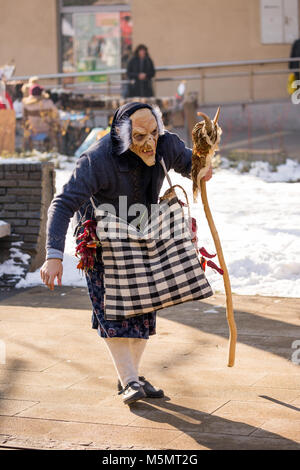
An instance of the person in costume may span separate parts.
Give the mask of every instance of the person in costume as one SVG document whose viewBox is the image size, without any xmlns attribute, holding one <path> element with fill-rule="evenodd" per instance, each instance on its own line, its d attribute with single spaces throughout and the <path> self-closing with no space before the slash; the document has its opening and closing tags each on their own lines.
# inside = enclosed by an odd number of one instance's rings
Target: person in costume
<svg viewBox="0 0 300 470">
<path fill-rule="evenodd" d="M 187 178 L 191 178 L 191 162 L 192 152 L 177 135 L 165 130 L 159 108 L 136 102 L 124 104 L 116 110 L 113 120 L 110 133 L 94 144 L 80 157 L 70 178 L 61 191 L 52 201 L 48 211 L 46 251 L 46 259 L 40 271 L 43 282 L 53 290 L 55 278 L 60 286 L 63 272 L 62 262 L 66 235 L 70 219 L 74 215 L 75 223 L 79 223 L 82 213 L 89 219 L 93 218 L 93 210 L 90 200 L 91 195 L 98 204 L 108 203 L 113 205 L 119 216 L 119 198 L 126 196 L 128 208 L 137 203 L 149 206 L 156 203 L 165 177 L 160 161 L 163 156 L 167 170 L 173 169 Z M 164 396 L 163 390 L 156 388 L 144 377 L 139 375 L 139 366 L 148 338 L 156 333 L 156 312 L 139 315 L 119 321 L 107 321 L 104 315 L 104 286 L 103 279 L 104 269 L 100 245 L 97 249 L 97 258 L 93 269 L 86 272 L 87 286 L 93 309 L 92 318 L 92 327 L 98 330 L 99 336 L 103 338 L 109 350 L 117 372 L 119 393 L 123 394 L 124 403 L 129 404 L 144 397 L 160 398 Z M 204 178 L 208 181 L 212 175 L 211 167 Z M 128 222 L 134 219 L 128 216 Z"/>
</svg>

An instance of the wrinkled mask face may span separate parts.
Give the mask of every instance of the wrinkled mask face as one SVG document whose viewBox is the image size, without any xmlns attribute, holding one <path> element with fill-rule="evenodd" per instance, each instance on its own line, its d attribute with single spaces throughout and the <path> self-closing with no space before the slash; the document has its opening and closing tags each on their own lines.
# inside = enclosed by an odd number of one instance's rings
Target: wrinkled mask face
<svg viewBox="0 0 300 470">
<path fill-rule="evenodd" d="M 130 150 L 140 157 L 146 165 L 151 166 L 155 165 L 155 157 L 158 138 L 158 127 L 157 122 L 153 114 L 149 109 L 144 108 L 136 111 L 130 118 L 132 122 L 132 143 L 130 147 Z"/>
</svg>

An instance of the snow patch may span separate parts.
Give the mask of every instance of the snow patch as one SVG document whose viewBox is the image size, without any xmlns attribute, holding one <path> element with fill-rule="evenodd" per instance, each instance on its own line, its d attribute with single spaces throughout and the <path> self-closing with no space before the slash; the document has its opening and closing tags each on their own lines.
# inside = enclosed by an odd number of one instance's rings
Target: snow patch
<svg viewBox="0 0 300 470">
<path fill-rule="evenodd" d="M 207 184 L 208 199 L 221 242 L 225 259 L 230 277 L 232 291 L 237 294 L 300 297 L 300 229 L 299 225 L 300 215 L 300 164 L 290 159 L 283 165 L 279 165 L 274 173 L 267 162 L 256 162 L 252 163 L 249 173 L 242 173 L 232 168 L 223 158 L 222 165 Z M 200 196 L 197 203 L 193 205 L 192 188 L 191 182 L 174 171 L 169 172 L 173 184 L 181 184 L 187 191 L 193 216 L 197 218 L 199 246 L 204 246 L 208 252 L 215 253 L 214 245 L 203 210 Z M 75 268 L 78 262 L 74 255 L 75 243 L 70 225 L 67 235 L 63 265 L 64 271 L 62 281 L 63 285 L 86 287 L 85 277 Z M 70 157 L 58 156 L 60 169 L 56 170 L 57 193 L 59 192 L 70 176 L 77 160 L 70 162 Z M 206 267 L 206 275 L 214 291 L 224 292 L 223 278 L 211 269 Z M 34 273 L 27 273 L 25 279 L 19 282 L 18 287 L 25 287 L 41 284 L 39 269 Z M 1 271 L 21 269 L 7 262 L 0 266 Z M 169 187 L 165 180 L 161 194 Z M 181 190 L 177 194 L 182 198 Z"/>
</svg>

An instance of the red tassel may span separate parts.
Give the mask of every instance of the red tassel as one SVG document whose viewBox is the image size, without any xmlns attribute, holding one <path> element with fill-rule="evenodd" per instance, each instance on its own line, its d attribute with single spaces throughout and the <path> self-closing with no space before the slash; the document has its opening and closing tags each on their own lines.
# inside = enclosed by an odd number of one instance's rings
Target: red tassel
<svg viewBox="0 0 300 470">
<path fill-rule="evenodd" d="M 202 255 L 208 258 L 212 258 L 216 256 L 216 254 L 212 255 L 208 253 L 204 247 L 201 247 L 203 248 L 199 248 L 201 249 L 199 250 Z"/>
<path fill-rule="evenodd" d="M 188 207 L 188 205 L 182 201 L 180 200 L 178 200 L 179 204 L 183 207 Z"/>
<path fill-rule="evenodd" d="M 222 275 L 224 274 L 224 271 L 220 268 L 213 262 L 210 260 L 207 261 L 207 266 L 208 266 L 214 269 Z"/>
<path fill-rule="evenodd" d="M 192 232 L 196 234 L 197 232 L 197 223 L 195 218 L 191 218 L 190 223 Z"/>
</svg>

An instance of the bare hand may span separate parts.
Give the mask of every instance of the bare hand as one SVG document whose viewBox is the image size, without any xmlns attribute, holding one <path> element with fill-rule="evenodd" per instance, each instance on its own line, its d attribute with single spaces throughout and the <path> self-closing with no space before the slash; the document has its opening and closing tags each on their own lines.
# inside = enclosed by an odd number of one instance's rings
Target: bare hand
<svg viewBox="0 0 300 470">
<path fill-rule="evenodd" d="M 60 287 L 62 285 L 61 281 L 63 272 L 63 267 L 62 262 L 61 260 L 57 258 L 52 258 L 54 259 L 50 259 L 46 260 L 40 270 L 40 272 L 41 278 L 44 284 L 50 288 L 50 290 L 54 290 L 54 283 L 56 276 L 57 278 L 57 283 Z"/>
<path fill-rule="evenodd" d="M 138 76 L 138 77 L 140 80 L 144 80 L 146 78 L 146 74 L 144 73 L 140 73 Z"/>
<path fill-rule="evenodd" d="M 212 177 L 213 173 L 211 165 L 210 167 L 206 174 L 203 178 L 205 181 L 209 181 Z"/>
</svg>

